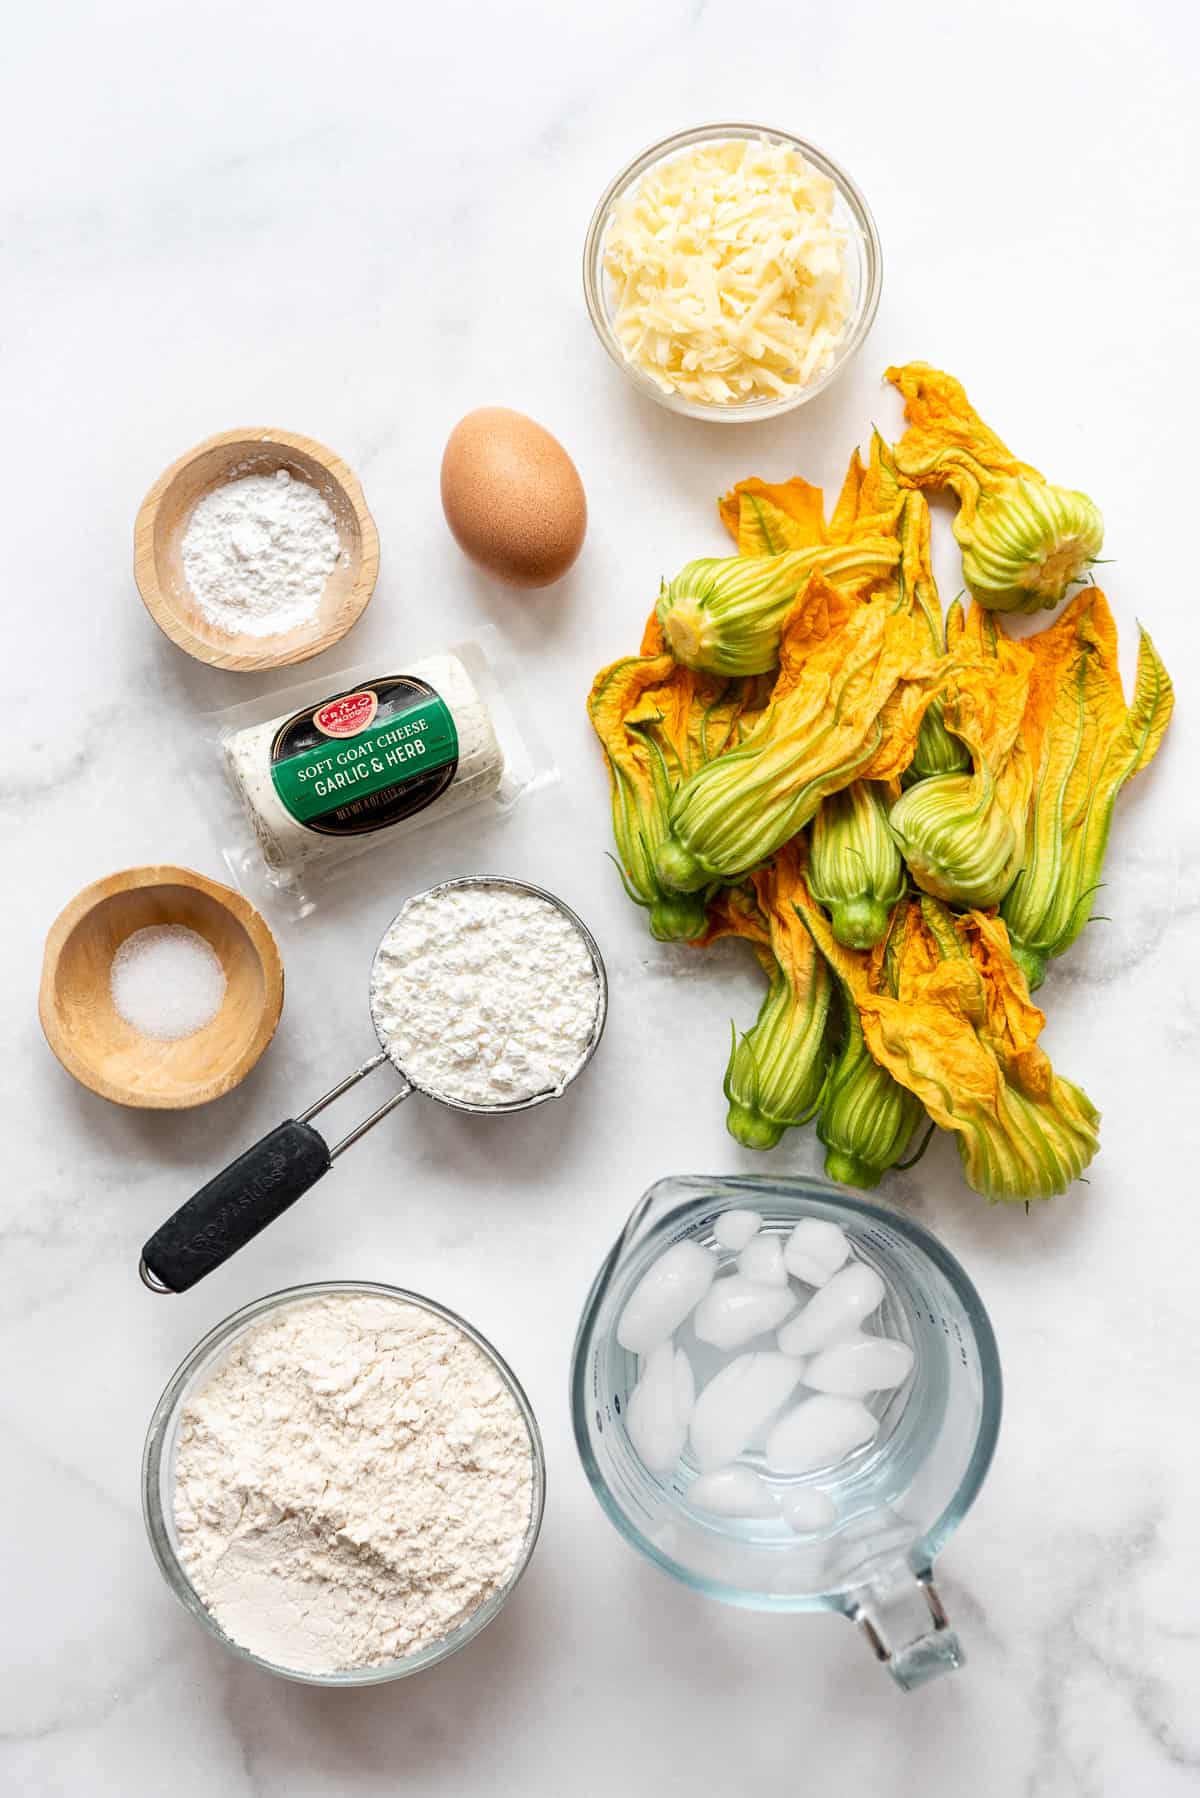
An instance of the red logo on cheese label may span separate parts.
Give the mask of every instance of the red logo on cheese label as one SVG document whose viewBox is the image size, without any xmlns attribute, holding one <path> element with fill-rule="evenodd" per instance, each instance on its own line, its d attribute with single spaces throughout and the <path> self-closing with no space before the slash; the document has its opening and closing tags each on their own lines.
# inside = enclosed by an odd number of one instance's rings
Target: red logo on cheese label
<svg viewBox="0 0 1200 1798">
<path fill-rule="evenodd" d="M 378 709 L 378 698 L 373 690 L 364 690 L 337 698 L 315 710 L 312 716 L 314 725 L 324 735 L 335 738 L 353 737 L 369 727 L 374 720 Z"/>
</svg>

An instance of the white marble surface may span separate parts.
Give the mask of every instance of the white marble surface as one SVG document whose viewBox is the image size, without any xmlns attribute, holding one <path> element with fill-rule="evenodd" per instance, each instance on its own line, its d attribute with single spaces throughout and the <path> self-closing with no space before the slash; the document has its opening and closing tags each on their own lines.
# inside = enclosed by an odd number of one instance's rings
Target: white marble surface
<svg viewBox="0 0 1200 1798">
<path fill-rule="evenodd" d="M 1200 1789 L 1200 1455 L 1196 1443 L 1198 904 L 1194 377 L 1197 292 L 1195 22 L 1177 0 L 972 6 L 606 0 L 598 6 L 233 3 L 67 3 L 9 17 L 0 80 L 5 156 L 3 313 L 4 881 L 0 968 L 9 1014 L 3 1207 L 0 1786 L 11 1794 L 287 1795 L 631 1794 L 812 1789 L 844 1795 L 1167 1798 Z M 946 1143 L 881 1194 L 931 1224 L 967 1263 L 995 1317 L 1007 1374 L 1008 1412 L 992 1478 L 942 1562 L 942 1588 L 971 1655 L 965 1673 L 904 1699 L 840 1620 L 757 1617 L 704 1603 L 635 1558 L 602 1517 L 575 1459 L 564 1392 L 571 1335 L 590 1278 L 636 1196 L 661 1173 L 750 1167 L 723 1134 L 720 1086 L 730 1013 L 749 1021 L 756 983 L 733 952 L 708 964 L 652 945 L 607 863 L 606 789 L 581 706 L 592 669 L 632 646 L 660 574 L 722 544 L 711 501 L 747 473 L 833 480 L 870 422 L 897 423 L 881 368 L 912 355 L 955 369 L 1018 450 L 1103 502 L 1115 565 L 1105 572 L 1128 649 L 1140 617 L 1178 679 L 1181 709 L 1159 764 L 1120 802 L 1106 923 L 1047 982 L 1048 1046 L 1105 1111 L 1104 1147 L 1089 1183 L 1027 1217 L 971 1198 Z M 74 1086 L 42 1044 L 33 1006 L 43 935 L 62 903 L 92 878 L 142 860 L 176 860 L 220 873 L 217 843 L 185 780 L 201 746 L 199 713 L 254 686 L 189 665 L 150 625 L 131 582 L 129 527 L 160 467 L 202 435 L 243 422 L 278 422 L 331 442 L 358 468 L 383 535 L 383 576 L 348 651 L 385 658 L 496 621 L 518 649 L 565 777 L 559 792 L 501 828 L 450 828 L 418 839 L 410 884 L 476 867 L 511 870 L 560 889 L 594 924 L 613 973 L 611 1032 L 588 1079 L 563 1104 L 490 1128 L 413 1105 L 366 1141 L 301 1208 L 186 1298 L 150 1299 L 134 1276 L 141 1239 L 202 1176 L 372 1047 L 364 1000 L 369 951 L 401 892 L 372 883 L 284 938 L 289 1000 L 276 1045 L 239 1093 L 176 1118 L 115 1110 Z M 340 1274 L 393 1279 L 442 1298 L 490 1332 L 525 1380 L 546 1433 L 551 1494 L 543 1542 L 519 1598 L 473 1649 L 431 1676 L 370 1693 L 325 1695 L 243 1671 L 192 1624 L 160 1583 L 138 1516 L 138 1463 L 145 1423 L 166 1376 L 196 1338 L 233 1307 L 281 1284 Z M 866 352 L 837 389 L 788 422 L 736 432 L 676 420 L 629 393 L 592 338 L 578 286 L 581 240 L 595 196 L 621 160 L 665 130 L 724 114 L 792 125 L 846 161 L 874 203 L 887 254 L 883 308 Z M 458 415 L 486 401 L 515 404 L 556 429 L 580 463 L 593 519 L 584 559 L 559 590 L 515 599 L 463 565 L 436 501 L 439 449 Z M 774 1155 L 779 1171 L 817 1165 L 807 1133 Z"/>
</svg>

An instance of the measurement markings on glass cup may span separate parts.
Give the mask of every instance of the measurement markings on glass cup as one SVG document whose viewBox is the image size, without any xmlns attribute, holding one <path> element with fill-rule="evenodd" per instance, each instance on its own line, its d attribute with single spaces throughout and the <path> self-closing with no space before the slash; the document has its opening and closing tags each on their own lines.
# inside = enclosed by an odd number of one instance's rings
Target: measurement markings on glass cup
<svg viewBox="0 0 1200 1798">
<path fill-rule="evenodd" d="M 954 1334 L 958 1343 L 958 1350 L 960 1363 L 964 1368 L 968 1368 L 970 1364 L 965 1341 L 959 1324 L 956 1320 L 954 1326 Z"/>
</svg>

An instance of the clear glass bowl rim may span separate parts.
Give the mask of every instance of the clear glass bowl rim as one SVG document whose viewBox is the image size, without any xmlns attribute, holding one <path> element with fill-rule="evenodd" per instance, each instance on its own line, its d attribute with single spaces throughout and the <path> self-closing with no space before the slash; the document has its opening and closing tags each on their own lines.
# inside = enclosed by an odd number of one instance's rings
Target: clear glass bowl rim
<svg viewBox="0 0 1200 1798">
<path fill-rule="evenodd" d="M 810 1174 L 774 1176 L 748 1175 L 669 1175 L 654 1183 L 641 1199 L 600 1267 L 582 1311 L 572 1357 L 569 1397 L 576 1445 L 584 1470 L 602 1509 L 624 1538 L 658 1567 L 694 1590 L 732 1605 L 760 1611 L 809 1612 L 838 1608 L 823 1596 L 786 1597 L 752 1594 L 698 1578 L 640 1534 L 614 1500 L 590 1446 L 587 1383 L 599 1306 L 627 1239 L 634 1240 L 641 1218 L 669 1188 L 679 1193 L 678 1202 L 651 1226 L 656 1233 L 696 1203 L 727 1201 L 729 1206 L 768 1193 L 798 1201 L 812 1196 L 894 1230 L 927 1256 L 948 1281 L 964 1307 L 978 1346 L 983 1384 L 983 1399 L 976 1444 L 950 1503 L 920 1539 L 919 1547 L 927 1565 L 913 1568 L 923 1576 L 973 1504 L 993 1460 L 1003 1409 L 1003 1383 L 998 1348 L 991 1320 L 974 1285 L 956 1257 L 930 1231 L 904 1215 L 871 1202 L 858 1193 Z"/>
<path fill-rule="evenodd" d="M 589 317 L 606 352 L 638 390 L 673 412 L 713 422 L 742 423 L 778 417 L 816 397 L 830 385 L 864 342 L 878 310 L 882 283 L 882 249 L 874 218 L 858 185 L 831 156 L 814 144 L 781 128 L 743 122 L 704 124 L 669 135 L 645 149 L 612 179 L 594 210 L 585 239 L 583 258 L 583 285 Z M 694 143 L 761 136 L 799 151 L 812 165 L 834 182 L 853 215 L 861 236 L 864 276 L 857 307 L 826 371 L 808 386 L 776 399 L 720 405 L 695 402 L 675 392 L 665 393 L 627 361 L 611 327 L 604 292 L 603 245 L 609 214 L 616 199 L 653 164 Z"/>
<path fill-rule="evenodd" d="M 541 1433 L 528 1398 L 515 1374 L 489 1340 L 453 1310 L 423 1295 L 385 1283 L 354 1280 L 330 1280 L 285 1288 L 248 1303 L 216 1325 L 195 1346 L 176 1369 L 155 1406 L 145 1441 L 142 1463 L 142 1512 L 154 1557 L 167 1584 L 180 1603 L 234 1656 L 269 1673 L 300 1683 L 333 1688 L 372 1685 L 407 1677 L 443 1662 L 476 1637 L 504 1607 L 528 1566 L 539 1536 L 545 1509 L 546 1467 Z M 378 1666 L 323 1674 L 294 1670 L 266 1660 L 226 1636 L 195 1591 L 172 1547 L 159 1491 L 162 1457 L 169 1441 L 184 1391 L 199 1366 L 216 1350 L 231 1342 L 246 1326 L 271 1311 L 312 1297 L 347 1293 L 380 1296 L 421 1307 L 457 1328 L 487 1356 L 511 1393 L 529 1433 L 533 1471 L 533 1491 L 529 1523 L 516 1565 L 506 1585 L 441 1641 L 418 1654 Z"/>
</svg>

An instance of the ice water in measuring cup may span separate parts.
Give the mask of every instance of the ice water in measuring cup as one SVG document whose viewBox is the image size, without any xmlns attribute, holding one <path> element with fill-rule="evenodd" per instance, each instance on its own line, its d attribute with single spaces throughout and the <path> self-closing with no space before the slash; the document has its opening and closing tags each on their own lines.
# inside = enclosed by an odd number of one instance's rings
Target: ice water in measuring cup
<svg viewBox="0 0 1200 1798">
<path fill-rule="evenodd" d="M 990 1461 L 1001 1407 L 999 1370 L 991 1328 L 977 1296 L 957 1262 L 921 1227 L 821 1180 L 675 1179 L 658 1183 L 635 1210 L 593 1287 L 581 1321 L 572 1374 L 576 1442 L 598 1498 L 622 1532 L 661 1567 L 713 1597 L 767 1609 L 832 1609 L 860 1619 L 893 1615 L 893 1602 L 915 1603 L 928 1627 L 927 1582 L 934 1556 L 971 1502 Z M 819 1366 L 807 1345 L 806 1312 L 820 1321 L 822 1300 L 849 1271 L 870 1308 L 825 1342 L 828 1357 L 849 1334 L 858 1354 L 901 1374 L 900 1382 L 838 1393 L 813 1391 L 804 1374 Z M 646 1273 L 672 1251 L 684 1275 L 666 1357 L 659 1345 L 658 1435 L 645 1433 L 636 1394 L 650 1367 L 649 1325 L 640 1352 L 622 1343 L 622 1321 Z M 780 1285 L 778 1255 L 804 1219 L 844 1235 L 847 1260 L 822 1286 L 791 1275 Z M 756 1288 L 775 1282 L 779 1299 L 760 1313 L 761 1327 L 742 1338 L 727 1282 L 748 1277 Z M 752 1354 L 769 1358 L 753 1380 L 720 1404 L 722 1380 L 737 1387 L 730 1365 Z M 677 1405 L 675 1455 L 663 1395 L 672 1354 Z M 728 1214 L 744 1211 L 757 1217 L 753 1255 Z M 899 1634 L 911 1642 L 922 1632 L 907 1610 Z M 954 1638 L 940 1620 L 936 1661 Z M 716 1263 L 709 1284 L 696 1252 Z M 753 1292 L 742 1295 L 754 1324 Z"/>
<path fill-rule="evenodd" d="M 908 1316 L 871 1260 L 856 1256 L 839 1226 L 815 1217 L 792 1224 L 743 1208 L 718 1215 L 709 1236 L 694 1235 L 669 1248 L 644 1271 L 618 1323 L 618 1343 L 659 1338 L 682 1304 L 704 1288 L 680 1325 L 638 1357 L 618 1400 L 632 1447 L 650 1474 L 656 1475 L 703 1519 L 755 1534 L 828 1535 L 863 1509 L 858 1489 L 864 1465 L 899 1424 L 916 1376 L 916 1355 Z"/>
</svg>

